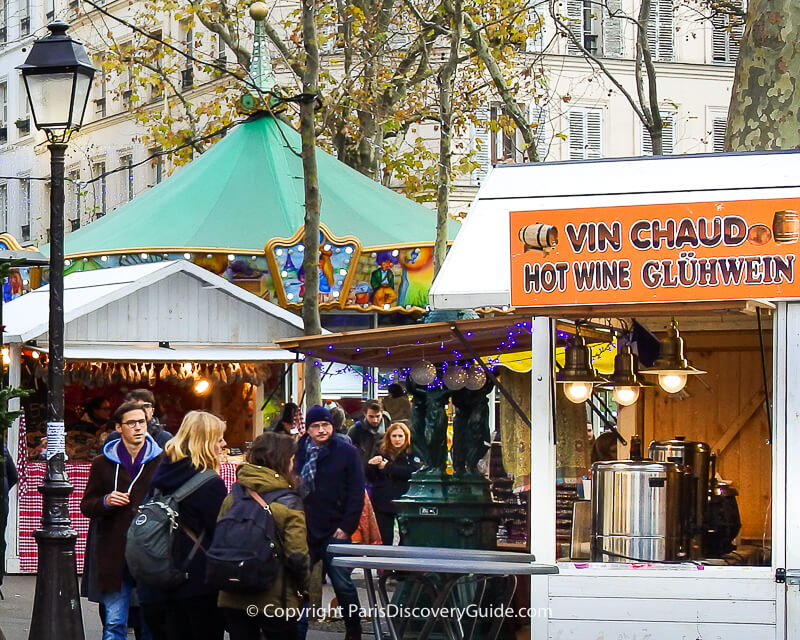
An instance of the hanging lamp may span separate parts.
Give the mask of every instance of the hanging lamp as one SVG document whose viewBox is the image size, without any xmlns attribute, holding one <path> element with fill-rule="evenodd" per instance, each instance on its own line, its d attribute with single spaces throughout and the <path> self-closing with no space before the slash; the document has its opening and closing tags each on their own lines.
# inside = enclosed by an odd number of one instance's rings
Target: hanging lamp
<svg viewBox="0 0 800 640">
<path fill-rule="evenodd" d="M 565 349 L 565 366 L 557 373 L 557 382 L 564 384 L 564 391 L 567 399 L 576 404 L 583 402 L 591 396 L 593 385 L 606 382 L 605 378 L 597 374 L 591 363 L 591 348 L 585 344 L 584 338 L 578 332 L 571 345 Z"/>
<path fill-rule="evenodd" d="M 641 388 L 648 385 L 640 379 L 638 369 L 638 358 L 632 352 L 629 344 L 618 346 L 618 352 L 614 359 L 614 371 L 608 379 L 608 383 L 600 387 L 604 389 L 611 390 L 614 398 L 619 405 L 630 406 L 638 400 Z"/>
<path fill-rule="evenodd" d="M 680 336 L 676 322 L 673 318 L 665 338 L 660 341 L 659 356 L 653 366 L 640 372 L 645 375 L 658 375 L 658 385 L 667 393 L 677 393 L 685 387 L 689 375 L 697 375 L 706 373 L 706 371 L 700 370 L 690 365 L 684 354 L 684 340 Z"/>
</svg>

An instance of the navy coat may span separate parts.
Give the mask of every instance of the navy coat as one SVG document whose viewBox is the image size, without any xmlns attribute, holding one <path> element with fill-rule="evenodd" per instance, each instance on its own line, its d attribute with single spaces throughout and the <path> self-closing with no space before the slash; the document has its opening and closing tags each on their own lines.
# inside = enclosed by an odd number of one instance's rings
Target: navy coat
<svg viewBox="0 0 800 640">
<path fill-rule="evenodd" d="M 344 437 L 335 433 L 328 444 L 323 447 L 318 456 L 314 490 L 304 498 L 304 503 L 309 541 L 313 544 L 327 539 L 340 527 L 348 536 L 352 536 L 358 526 L 364 502 L 365 484 L 363 467 L 359 451 Z M 306 457 L 306 445 L 310 438 L 307 433 L 299 440 L 294 467 L 295 473 L 299 476 Z"/>
</svg>

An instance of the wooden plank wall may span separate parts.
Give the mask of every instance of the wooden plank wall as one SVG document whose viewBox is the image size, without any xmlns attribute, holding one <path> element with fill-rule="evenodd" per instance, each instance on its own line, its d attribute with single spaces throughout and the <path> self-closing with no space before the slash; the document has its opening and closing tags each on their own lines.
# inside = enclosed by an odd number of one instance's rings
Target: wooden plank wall
<svg viewBox="0 0 800 640">
<path fill-rule="evenodd" d="M 718 475 L 733 482 L 739 493 L 739 505 L 742 521 L 741 537 L 761 540 L 765 530 L 769 540 L 771 523 L 769 511 L 771 492 L 771 449 L 768 443 L 768 423 L 763 405 L 753 409 L 753 399 L 762 389 L 762 369 L 757 330 L 739 331 L 713 331 L 681 332 L 685 340 L 687 357 L 693 365 L 709 373 L 691 377 L 683 393 L 672 396 L 658 389 L 647 389 L 639 417 L 643 424 L 643 441 L 645 448 L 651 440 L 665 440 L 681 434 L 689 440 L 705 442 L 713 446 L 738 419 L 745 421 L 738 433 L 725 448 L 718 461 Z M 768 382 L 771 389 L 771 331 L 765 331 Z M 765 320 L 765 329 L 771 328 L 771 320 Z"/>
</svg>

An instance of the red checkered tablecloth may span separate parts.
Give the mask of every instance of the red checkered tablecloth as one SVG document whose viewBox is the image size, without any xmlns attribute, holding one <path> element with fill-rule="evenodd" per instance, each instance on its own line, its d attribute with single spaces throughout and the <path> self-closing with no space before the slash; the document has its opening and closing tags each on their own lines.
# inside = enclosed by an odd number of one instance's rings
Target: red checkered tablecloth
<svg viewBox="0 0 800 640">
<path fill-rule="evenodd" d="M 19 497 L 19 544 L 22 573 L 37 573 L 37 546 L 32 533 L 40 526 L 42 510 L 42 497 L 37 489 L 44 481 L 47 463 L 41 462 L 27 463 L 25 470 L 25 482 Z M 78 574 L 83 572 L 85 544 L 90 521 L 80 513 L 80 503 L 85 491 L 91 466 L 91 462 L 67 462 L 65 466 L 70 481 L 74 489 L 69 499 L 69 508 L 72 525 L 78 533 L 75 552 Z M 220 475 L 229 491 L 235 479 L 236 464 L 226 463 L 220 467 Z"/>
</svg>

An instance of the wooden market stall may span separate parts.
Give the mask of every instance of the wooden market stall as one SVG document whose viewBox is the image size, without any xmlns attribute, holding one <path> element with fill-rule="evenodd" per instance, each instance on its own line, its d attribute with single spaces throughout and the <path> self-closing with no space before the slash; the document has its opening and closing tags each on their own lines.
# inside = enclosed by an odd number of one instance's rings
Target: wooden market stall
<svg viewBox="0 0 800 640">
<path fill-rule="evenodd" d="M 227 421 L 226 439 L 233 454 L 264 429 L 261 408 L 266 394 L 282 381 L 285 363 L 296 360 L 296 355 L 275 347 L 274 340 L 302 334 L 302 323 L 296 315 L 264 300 L 188 261 L 171 261 L 72 273 L 65 277 L 65 390 L 68 472 L 75 489 L 70 500 L 72 521 L 80 536 L 75 550 L 80 571 L 88 523 L 79 513 L 77 507 L 88 476 L 89 461 L 102 445 L 101 439 L 71 431 L 91 398 L 102 397 L 114 408 L 132 388 L 145 388 L 155 392 L 157 413 L 168 430 L 175 433 L 185 412 L 194 409 L 210 410 Z M 34 393 L 23 401 L 23 417 L 9 437 L 9 448 L 14 454 L 22 481 L 12 493 L 8 533 L 7 565 L 9 572 L 34 572 L 36 565 L 36 546 L 31 534 L 39 524 L 42 500 L 37 488 L 44 475 L 45 463 L 39 461 L 37 442 L 42 434 L 46 377 L 48 287 L 42 287 L 6 304 L 4 314 L 10 385 L 31 388 Z M 233 481 L 233 465 L 223 465 L 223 477 Z"/>
<path fill-rule="evenodd" d="M 800 482 L 794 468 L 800 447 L 797 431 L 800 401 L 793 384 L 800 359 L 800 280 L 795 272 L 796 249 L 800 234 L 800 154 L 779 152 L 555 163 L 498 167 L 489 175 L 431 290 L 431 306 L 437 309 L 505 307 L 530 318 L 532 324 L 531 419 L 531 550 L 538 562 L 559 562 L 559 575 L 532 577 L 531 637 L 564 639 L 640 637 L 662 640 L 677 638 L 784 639 L 800 637 L 799 550 L 791 543 L 800 523 L 796 497 Z M 686 386 L 674 393 L 628 380 L 639 398 L 617 407 L 617 426 L 627 444 L 640 437 L 647 455 L 648 443 L 681 435 L 719 454 L 715 477 L 731 480 L 738 493 L 741 524 L 735 556 L 697 557 L 691 550 L 665 562 L 609 553 L 600 534 L 611 505 L 642 520 L 649 518 L 647 502 L 624 502 L 630 487 L 620 481 L 607 495 L 598 491 L 600 474 L 593 479 L 588 559 L 575 560 L 557 541 L 557 480 L 563 472 L 564 433 L 559 420 L 565 406 L 557 398 L 557 377 L 552 362 L 555 318 L 611 326 L 618 346 L 637 348 L 644 364 L 648 334 L 660 340 L 662 355 L 673 321 L 679 326 L 688 362 L 702 372 L 690 372 Z M 642 499 L 659 493 L 658 482 L 639 494 Z M 629 448 L 619 443 L 616 459 L 628 458 Z M 491 247 L 492 261 L 474 259 Z M 614 393 L 624 385 L 614 382 L 616 369 L 608 385 Z M 690 469 L 668 461 L 664 468 Z M 608 469 L 601 465 L 592 467 L 596 475 Z M 655 383 L 655 375 L 640 378 Z"/>
</svg>

